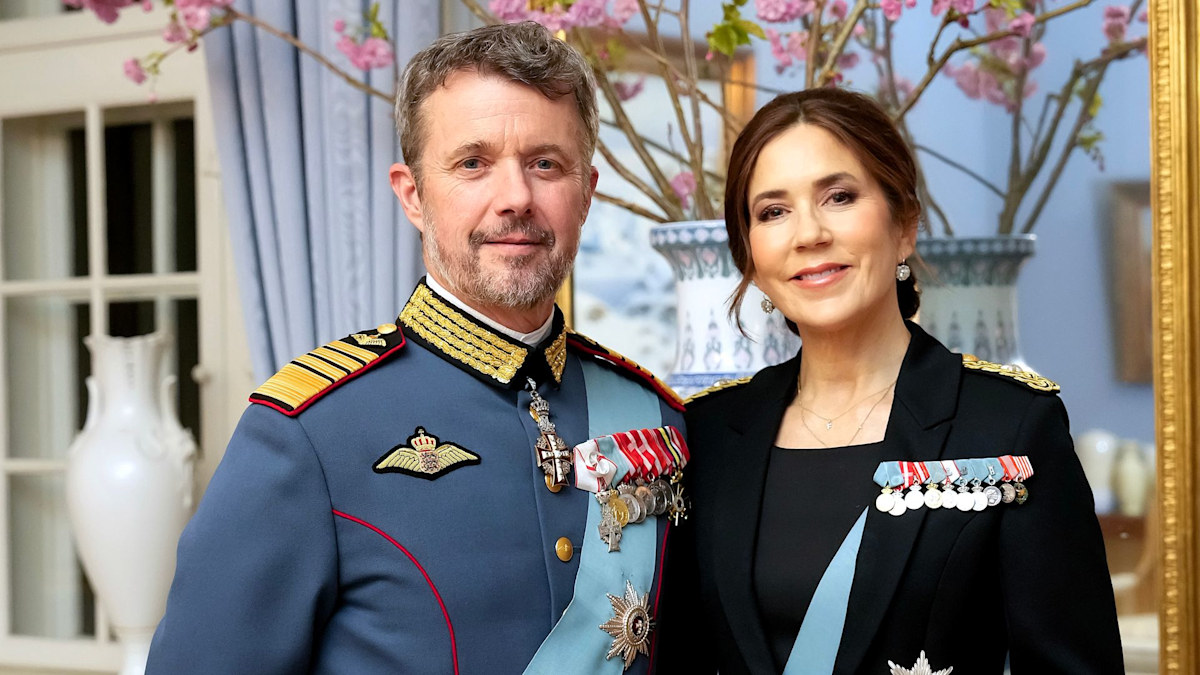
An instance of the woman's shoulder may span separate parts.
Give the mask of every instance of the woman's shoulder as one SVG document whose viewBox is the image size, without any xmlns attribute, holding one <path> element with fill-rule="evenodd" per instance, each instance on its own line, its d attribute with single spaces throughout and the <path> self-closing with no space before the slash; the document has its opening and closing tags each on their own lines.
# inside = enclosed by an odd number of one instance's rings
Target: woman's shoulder
<svg viewBox="0 0 1200 675">
<path fill-rule="evenodd" d="M 1001 364 L 979 359 L 969 354 L 963 354 L 959 404 L 959 414 L 974 417 L 1018 420 L 1033 407 L 1063 408 L 1058 395 L 1061 390 L 1057 383 L 1025 366 L 1014 364 Z"/>
</svg>

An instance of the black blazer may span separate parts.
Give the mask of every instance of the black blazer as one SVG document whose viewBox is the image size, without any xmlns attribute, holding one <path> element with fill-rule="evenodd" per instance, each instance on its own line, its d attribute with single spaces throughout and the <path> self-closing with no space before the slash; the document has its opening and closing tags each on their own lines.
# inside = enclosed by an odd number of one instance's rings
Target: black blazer
<svg viewBox="0 0 1200 675">
<path fill-rule="evenodd" d="M 889 660 L 910 669 L 924 650 L 934 671 L 953 666 L 955 675 L 1000 675 L 1009 652 L 1014 675 L 1058 673 L 1124 673 L 1113 594 L 1093 500 L 1069 435 L 1066 411 L 1057 395 L 1037 391 L 1009 377 L 965 369 L 960 358 L 910 322 L 912 338 L 900 370 L 885 440 L 906 462 L 1028 454 L 1035 473 L 1026 483 L 1031 496 L 1025 504 L 1001 504 L 981 512 L 921 508 L 896 517 L 869 507 L 834 674 L 886 675 Z M 672 532 L 664 607 L 675 613 L 659 617 L 659 664 L 669 673 L 777 673 L 757 610 L 752 577 L 760 508 L 768 458 L 786 407 L 795 394 L 801 356 L 759 372 L 749 383 L 697 398 L 686 412 L 691 455 L 687 488 L 694 502 L 689 518 Z M 836 481 L 828 492 L 836 497 Z"/>
</svg>

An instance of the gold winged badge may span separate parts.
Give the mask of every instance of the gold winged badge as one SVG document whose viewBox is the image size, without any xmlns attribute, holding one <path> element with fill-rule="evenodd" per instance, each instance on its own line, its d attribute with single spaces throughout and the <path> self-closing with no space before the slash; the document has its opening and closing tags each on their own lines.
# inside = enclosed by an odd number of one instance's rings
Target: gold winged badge
<svg viewBox="0 0 1200 675">
<path fill-rule="evenodd" d="M 429 479 L 433 479 L 455 468 L 480 463 L 479 456 L 453 443 L 442 443 L 438 437 L 427 433 L 423 427 L 417 427 L 413 435 L 409 437 L 405 443 L 394 447 L 382 456 L 373 467 L 376 473 L 398 472 Z"/>
</svg>

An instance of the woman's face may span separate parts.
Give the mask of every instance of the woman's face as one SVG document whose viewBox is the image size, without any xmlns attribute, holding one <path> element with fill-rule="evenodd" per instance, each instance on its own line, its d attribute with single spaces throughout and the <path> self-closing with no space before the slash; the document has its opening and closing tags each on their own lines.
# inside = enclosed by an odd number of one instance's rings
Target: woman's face
<svg viewBox="0 0 1200 675">
<path fill-rule="evenodd" d="M 917 224 L 902 228 L 894 225 L 883 190 L 850 150 L 823 128 L 799 123 L 779 135 L 763 147 L 750 180 L 748 194 L 750 252 L 755 269 L 753 281 L 800 330 L 833 331 L 869 324 L 887 312 L 899 313 L 895 289 L 895 267 L 913 252 Z"/>
</svg>

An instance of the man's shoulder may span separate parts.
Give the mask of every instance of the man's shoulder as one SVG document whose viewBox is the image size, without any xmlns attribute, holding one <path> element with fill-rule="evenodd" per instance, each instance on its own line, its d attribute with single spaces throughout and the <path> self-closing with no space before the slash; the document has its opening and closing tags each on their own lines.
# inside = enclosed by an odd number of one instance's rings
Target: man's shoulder
<svg viewBox="0 0 1200 675">
<path fill-rule="evenodd" d="M 346 337 L 327 343 L 291 360 L 250 395 L 250 402 L 270 407 L 288 416 L 298 415 L 319 399 L 352 379 L 361 375 L 399 353 L 406 343 L 403 333 L 394 323 L 384 323 L 371 330 L 353 333 Z"/>
<path fill-rule="evenodd" d="M 567 329 L 567 347 L 572 352 L 618 371 L 636 380 L 655 393 L 670 407 L 680 412 L 684 410 L 683 400 L 674 390 L 648 370 L 630 359 L 586 336 L 569 329 Z"/>
</svg>

